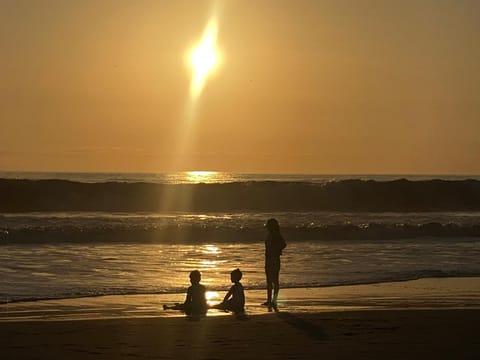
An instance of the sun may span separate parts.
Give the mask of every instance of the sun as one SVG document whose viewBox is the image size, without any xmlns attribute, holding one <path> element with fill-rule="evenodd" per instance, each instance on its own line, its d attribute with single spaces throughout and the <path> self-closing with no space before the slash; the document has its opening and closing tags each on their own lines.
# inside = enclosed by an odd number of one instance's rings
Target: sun
<svg viewBox="0 0 480 360">
<path fill-rule="evenodd" d="M 205 82 L 210 73 L 219 65 L 219 53 L 216 47 L 217 34 L 218 30 L 216 21 L 213 19 L 208 22 L 202 37 L 198 43 L 192 50 L 190 56 L 190 63 L 192 67 L 192 79 L 190 91 L 192 97 L 195 98 L 202 92 Z"/>
<path fill-rule="evenodd" d="M 194 72 L 198 76 L 205 76 L 214 68 L 217 61 L 217 55 L 214 48 L 210 42 L 204 42 L 194 49 L 191 56 L 191 62 Z"/>
</svg>

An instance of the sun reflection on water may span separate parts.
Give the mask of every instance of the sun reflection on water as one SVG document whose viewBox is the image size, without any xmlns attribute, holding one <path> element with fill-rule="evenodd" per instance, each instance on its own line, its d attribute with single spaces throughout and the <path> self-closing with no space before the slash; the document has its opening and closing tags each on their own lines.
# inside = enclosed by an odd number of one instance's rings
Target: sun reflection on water
<svg viewBox="0 0 480 360">
<path fill-rule="evenodd" d="M 200 261 L 200 263 L 203 267 L 204 266 L 211 268 L 216 268 L 216 261 L 214 260 L 204 260 Z"/>
<path fill-rule="evenodd" d="M 161 175 L 164 176 L 167 183 L 176 184 L 189 184 L 208 183 L 206 184 L 215 183 L 215 184 L 222 183 L 228 183 L 237 181 L 239 179 L 239 175 L 227 172 L 215 171 L 182 171 L 178 172 L 174 172 Z"/>
<path fill-rule="evenodd" d="M 207 254 L 220 254 L 221 252 L 219 248 L 217 246 L 213 245 L 203 245 L 201 249 L 202 253 Z"/>
<path fill-rule="evenodd" d="M 212 305 L 213 305 L 219 302 L 219 293 L 215 291 L 207 291 L 205 297 L 206 295 L 207 304 Z"/>
<path fill-rule="evenodd" d="M 215 171 L 189 171 L 185 172 L 185 179 L 187 182 L 194 183 L 210 183 L 214 181 L 218 176 L 219 173 Z"/>
</svg>

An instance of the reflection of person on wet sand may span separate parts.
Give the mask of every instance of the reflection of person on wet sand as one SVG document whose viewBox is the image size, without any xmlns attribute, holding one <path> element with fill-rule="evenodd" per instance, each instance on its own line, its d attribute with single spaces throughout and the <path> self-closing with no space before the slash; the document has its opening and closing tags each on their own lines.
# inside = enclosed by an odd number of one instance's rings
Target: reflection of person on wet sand
<svg viewBox="0 0 480 360">
<path fill-rule="evenodd" d="M 223 301 L 219 304 L 212 306 L 212 308 L 228 311 L 232 311 L 234 314 L 239 315 L 244 314 L 245 310 L 244 308 L 245 304 L 245 298 L 243 285 L 240 282 L 242 276 L 242 272 L 237 268 L 231 272 L 231 282 L 235 284 L 233 285 L 225 296 Z"/>
<path fill-rule="evenodd" d="M 266 226 L 268 234 L 265 244 L 265 269 L 267 285 L 267 300 L 263 305 L 267 306 L 269 311 L 273 310 L 278 311 L 277 302 L 279 291 L 280 256 L 282 255 L 282 250 L 286 247 L 286 243 L 280 232 L 280 227 L 278 221 L 273 218 L 267 221 Z M 273 299 L 272 296 L 272 289 L 273 291 Z"/>
<path fill-rule="evenodd" d="M 188 288 L 186 298 L 183 304 L 178 303 L 172 306 L 163 305 L 164 310 L 170 309 L 183 311 L 186 315 L 197 316 L 205 315 L 208 309 L 206 299 L 206 289 L 204 285 L 200 284 L 201 278 L 201 273 L 197 270 L 195 270 L 190 273 L 190 281 L 192 285 Z"/>
</svg>

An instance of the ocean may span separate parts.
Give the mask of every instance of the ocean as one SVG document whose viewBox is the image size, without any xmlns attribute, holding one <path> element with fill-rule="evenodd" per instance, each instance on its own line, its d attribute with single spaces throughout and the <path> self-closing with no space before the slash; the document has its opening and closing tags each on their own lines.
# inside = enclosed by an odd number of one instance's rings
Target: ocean
<svg viewBox="0 0 480 360">
<path fill-rule="evenodd" d="M 0 302 L 69 298 L 101 295 L 183 293 L 189 284 L 188 273 L 196 268 L 202 272 L 202 281 L 211 291 L 221 291 L 230 287 L 229 272 L 238 267 L 244 272 L 243 283 L 247 289 L 264 289 L 264 257 L 265 221 L 272 217 L 277 218 L 288 245 L 282 257 L 281 287 L 316 287 L 396 281 L 433 277 L 480 276 L 480 176 L 472 176 L 344 175 L 240 174 L 213 172 L 189 172 L 165 174 L 41 173 L 0 173 Z"/>
</svg>

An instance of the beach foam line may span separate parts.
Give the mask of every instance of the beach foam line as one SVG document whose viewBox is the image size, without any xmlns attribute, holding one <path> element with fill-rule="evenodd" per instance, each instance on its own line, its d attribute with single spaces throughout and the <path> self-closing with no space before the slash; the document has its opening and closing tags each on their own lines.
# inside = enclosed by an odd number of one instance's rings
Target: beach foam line
<svg viewBox="0 0 480 360">
<path fill-rule="evenodd" d="M 280 312 L 297 313 L 311 313 L 331 311 L 404 309 L 447 309 L 480 308 L 480 277 L 468 277 L 464 278 L 431 278 L 400 282 L 394 282 L 363 285 L 339 286 L 320 288 L 303 288 L 281 289 L 278 301 Z M 140 295 L 119 295 L 10 303 L 0 305 L 0 321 L 61 320 L 167 317 L 184 317 L 181 313 L 174 311 L 166 311 L 162 309 L 163 304 L 170 304 L 184 301 L 184 294 L 144 294 Z M 246 309 L 249 316 L 267 313 L 267 309 L 261 305 L 265 300 L 266 295 L 264 290 L 246 290 Z M 210 310 L 207 316 L 224 316 L 230 314 L 217 310 Z M 220 291 L 218 301 L 224 296 Z"/>
</svg>

